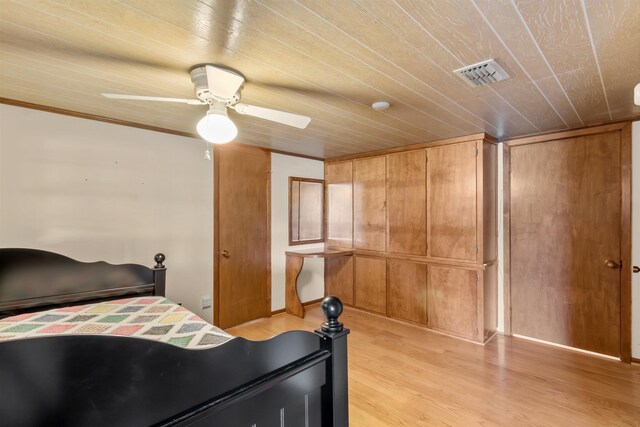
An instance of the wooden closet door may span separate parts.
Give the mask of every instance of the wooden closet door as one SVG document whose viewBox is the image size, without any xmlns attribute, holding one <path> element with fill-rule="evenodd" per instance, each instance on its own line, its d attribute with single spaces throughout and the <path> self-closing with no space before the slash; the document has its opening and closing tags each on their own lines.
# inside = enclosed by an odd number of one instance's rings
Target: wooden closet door
<svg viewBox="0 0 640 427">
<path fill-rule="evenodd" d="M 428 201 L 427 224 L 428 255 L 432 257 L 445 258 L 468 261 L 476 261 L 477 251 L 477 153 L 475 140 L 470 142 L 447 145 L 427 149 L 427 197 Z"/>
<path fill-rule="evenodd" d="M 327 163 L 325 167 L 326 203 L 326 222 L 327 230 L 326 243 L 329 247 L 348 248 L 352 248 L 353 244 L 353 212 L 352 208 L 353 192 L 352 173 L 353 165 L 351 160 L 346 162 L 332 163 Z"/>
<path fill-rule="evenodd" d="M 396 253 L 418 255 L 426 255 L 426 150 L 419 150 L 390 154 L 387 158 L 387 215 L 388 227 L 387 234 L 388 244 L 387 251 Z"/>
<path fill-rule="evenodd" d="M 621 258 L 621 189 L 620 132 L 607 133 L 515 147 L 511 147 L 511 215 L 510 224 L 512 333 L 614 356 L 620 356 L 620 327 L 621 269 L 617 266 Z M 612 269 L 605 264 L 608 258 L 616 264 Z"/>
<path fill-rule="evenodd" d="M 221 329 L 270 315 L 270 212 L 269 208 L 270 188 L 270 153 L 257 149 L 234 147 L 217 148 L 214 154 L 216 185 L 215 234 L 217 253 L 215 277 L 216 281 L 214 294 L 216 302 L 214 316 Z"/>
<path fill-rule="evenodd" d="M 355 249 L 385 251 L 386 247 L 386 159 L 384 155 L 365 159 L 358 159 L 354 161 L 354 230 Z"/>
</svg>

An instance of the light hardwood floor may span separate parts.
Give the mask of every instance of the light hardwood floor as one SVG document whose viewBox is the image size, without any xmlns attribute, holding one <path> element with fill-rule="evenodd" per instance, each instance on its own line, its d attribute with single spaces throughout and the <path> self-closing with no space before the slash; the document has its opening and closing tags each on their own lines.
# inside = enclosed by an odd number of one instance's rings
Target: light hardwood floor
<svg viewBox="0 0 640 427">
<path fill-rule="evenodd" d="M 350 418 L 351 426 L 471 426 L 476 425 L 535 426 L 640 426 L 640 367 L 515 338 L 498 336 L 485 346 L 458 340 L 417 327 L 353 309 L 346 308 L 341 320 L 351 331 L 349 338 L 349 376 Z M 253 340 L 264 339 L 281 332 L 294 329 L 313 330 L 323 321 L 319 305 L 308 307 L 305 319 L 282 314 L 229 329 L 231 334 Z"/>
</svg>

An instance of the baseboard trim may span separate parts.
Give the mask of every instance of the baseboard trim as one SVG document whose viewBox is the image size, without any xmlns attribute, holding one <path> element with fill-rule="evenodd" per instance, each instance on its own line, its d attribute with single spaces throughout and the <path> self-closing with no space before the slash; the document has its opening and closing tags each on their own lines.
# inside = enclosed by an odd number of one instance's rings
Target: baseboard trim
<svg viewBox="0 0 640 427">
<path fill-rule="evenodd" d="M 321 302 L 324 298 L 325 297 L 321 298 L 305 302 L 302 303 L 303 307 L 304 307 L 316 304 Z M 274 315 L 285 313 L 286 309 L 284 308 L 276 310 L 275 310 L 271 312 L 272 317 Z"/>
</svg>

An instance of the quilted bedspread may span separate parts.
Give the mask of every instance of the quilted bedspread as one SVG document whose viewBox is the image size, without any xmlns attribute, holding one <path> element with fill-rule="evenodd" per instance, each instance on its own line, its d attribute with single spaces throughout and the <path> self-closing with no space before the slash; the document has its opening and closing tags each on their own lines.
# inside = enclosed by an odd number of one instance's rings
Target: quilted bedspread
<svg viewBox="0 0 640 427">
<path fill-rule="evenodd" d="M 163 297 L 137 297 L 94 304 L 73 306 L 26 314 L 0 319 L 0 341 L 46 336 L 87 334 L 98 335 L 114 335 L 136 337 L 160 341 L 190 349 L 200 349 L 213 347 L 228 341 L 233 337 L 205 321 L 193 313 Z"/>
</svg>

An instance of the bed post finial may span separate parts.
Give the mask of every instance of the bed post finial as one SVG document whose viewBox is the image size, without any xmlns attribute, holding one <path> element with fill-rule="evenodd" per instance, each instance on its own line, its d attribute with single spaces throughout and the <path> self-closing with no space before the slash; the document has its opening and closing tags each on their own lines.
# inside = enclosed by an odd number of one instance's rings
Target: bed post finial
<svg viewBox="0 0 640 427">
<path fill-rule="evenodd" d="M 343 305 L 340 300 L 340 299 L 335 296 L 328 296 L 321 302 L 321 308 L 327 320 L 321 326 L 322 331 L 334 333 L 343 331 L 344 328 L 342 323 L 338 321 L 338 317 L 343 313 Z"/>
<path fill-rule="evenodd" d="M 161 253 L 159 253 L 155 255 L 154 259 L 156 262 L 155 268 L 164 268 L 163 262 L 166 260 L 165 255 Z"/>
<path fill-rule="evenodd" d="M 156 264 L 153 269 L 154 281 L 155 286 L 154 289 L 154 295 L 159 296 L 165 296 L 166 286 L 166 266 L 163 264 L 166 259 L 164 254 L 158 252 L 154 258 Z"/>
<path fill-rule="evenodd" d="M 328 425 L 334 427 L 349 427 L 348 396 L 348 373 L 347 336 L 349 332 L 338 319 L 343 311 L 343 305 L 339 298 L 332 296 L 328 296 L 321 302 L 321 308 L 327 320 L 314 332 L 321 338 L 320 345 L 322 349 L 328 351 L 331 355 L 326 364 L 326 378 L 325 385 L 321 388 L 322 401 L 323 425 Z"/>
</svg>

